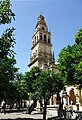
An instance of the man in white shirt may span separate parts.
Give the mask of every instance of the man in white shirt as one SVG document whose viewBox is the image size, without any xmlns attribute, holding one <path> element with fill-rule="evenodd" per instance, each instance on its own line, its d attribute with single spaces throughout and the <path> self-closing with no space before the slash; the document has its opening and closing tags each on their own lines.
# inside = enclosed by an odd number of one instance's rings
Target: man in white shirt
<svg viewBox="0 0 82 120">
<path fill-rule="evenodd" d="M 1 113 L 2 111 L 5 115 L 6 103 L 4 100 L 1 102 Z"/>
</svg>

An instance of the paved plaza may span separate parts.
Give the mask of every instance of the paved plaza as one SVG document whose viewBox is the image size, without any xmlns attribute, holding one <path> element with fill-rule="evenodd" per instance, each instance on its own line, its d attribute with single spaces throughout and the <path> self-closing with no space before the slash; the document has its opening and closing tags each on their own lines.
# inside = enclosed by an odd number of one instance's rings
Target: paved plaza
<svg viewBox="0 0 82 120">
<path fill-rule="evenodd" d="M 43 116 L 42 114 L 31 114 L 33 115 L 27 114 L 25 112 L 25 114 L 21 112 L 15 112 L 13 113 L 9 113 L 3 114 L 5 113 L 0 113 L 0 120 L 7 120 L 5 119 L 10 120 L 20 120 L 18 119 L 27 120 L 42 120 Z M 52 115 L 48 115 L 47 118 L 49 118 L 54 117 Z"/>
</svg>

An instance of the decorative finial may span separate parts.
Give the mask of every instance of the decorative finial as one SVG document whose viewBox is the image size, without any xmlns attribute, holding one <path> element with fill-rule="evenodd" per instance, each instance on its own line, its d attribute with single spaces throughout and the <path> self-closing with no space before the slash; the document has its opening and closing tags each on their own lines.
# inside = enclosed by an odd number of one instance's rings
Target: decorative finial
<svg viewBox="0 0 82 120">
<path fill-rule="evenodd" d="M 42 12 L 40 12 L 40 15 L 42 15 Z"/>
</svg>

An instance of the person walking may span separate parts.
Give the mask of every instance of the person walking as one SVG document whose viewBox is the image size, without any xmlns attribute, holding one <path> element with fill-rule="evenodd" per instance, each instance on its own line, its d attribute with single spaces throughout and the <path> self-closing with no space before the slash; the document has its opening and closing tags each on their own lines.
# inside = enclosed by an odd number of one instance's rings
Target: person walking
<svg viewBox="0 0 82 120">
<path fill-rule="evenodd" d="M 4 99 L 1 103 L 1 113 L 4 113 L 5 115 L 6 103 Z"/>
<path fill-rule="evenodd" d="M 14 105 L 12 101 L 10 104 L 10 111 L 12 112 L 13 107 Z"/>
</svg>

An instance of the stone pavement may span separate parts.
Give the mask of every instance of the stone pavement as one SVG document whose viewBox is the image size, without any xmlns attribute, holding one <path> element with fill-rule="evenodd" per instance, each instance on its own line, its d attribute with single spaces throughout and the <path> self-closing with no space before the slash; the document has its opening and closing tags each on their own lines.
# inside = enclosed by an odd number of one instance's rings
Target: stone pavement
<svg viewBox="0 0 82 120">
<path fill-rule="evenodd" d="M 0 113 L 0 120 L 20 120 L 18 119 L 23 120 L 42 120 L 43 116 L 42 114 L 32 114 L 32 115 L 21 113 L 23 112 L 16 112 L 12 113 L 8 113 L 4 114 L 5 113 Z M 49 118 L 54 117 L 52 115 L 48 115 L 47 118 Z"/>
</svg>

